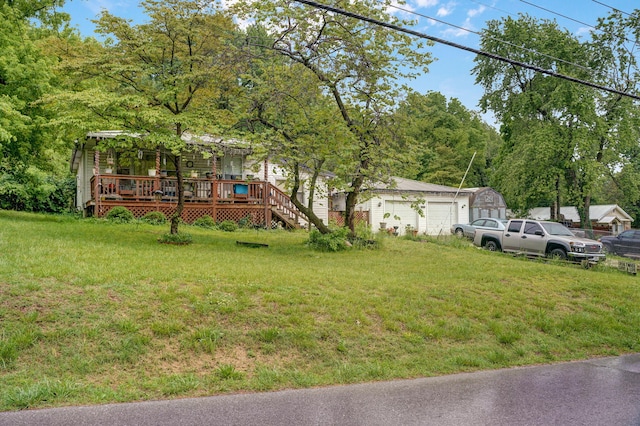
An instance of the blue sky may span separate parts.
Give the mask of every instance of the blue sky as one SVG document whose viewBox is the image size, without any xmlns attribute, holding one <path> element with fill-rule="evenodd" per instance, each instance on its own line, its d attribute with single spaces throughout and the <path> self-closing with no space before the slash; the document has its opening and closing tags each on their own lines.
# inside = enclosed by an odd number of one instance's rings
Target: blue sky
<svg viewBox="0 0 640 426">
<path fill-rule="evenodd" d="M 629 13 L 636 1 L 624 0 L 487 0 L 407 0 L 407 4 L 400 7 L 413 13 L 397 10 L 396 13 L 419 21 L 414 30 L 477 49 L 479 37 L 471 31 L 479 32 L 488 20 L 509 16 L 516 17 L 518 13 L 525 13 L 540 19 L 556 20 L 558 24 L 575 34 L 587 37 L 591 26 L 595 25 L 598 17 L 604 17 L 611 11 L 610 6 Z M 474 78 L 471 74 L 475 54 L 437 43 L 430 51 L 437 60 L 430 67 L 430 72 L 410 84 L 421 93 L 429 91 L 439 91 L 449 98 L 456 97 L 468 108 L 477 110 L 478 101 L 482 95 L 482 90 L 474 84 Z M 64 10 L 71 15 L 72 23 L 85 36 L 92 36 L 95 25 L 90 21 L 97 17 L 101 10 L 105 9 L 118 16 L 140 22 L 145 19 L 139 6 L 139 0 L 67 0 Z M 492 122 L 491 116 L 484 116 L 487 121 Z"/>
</svg>

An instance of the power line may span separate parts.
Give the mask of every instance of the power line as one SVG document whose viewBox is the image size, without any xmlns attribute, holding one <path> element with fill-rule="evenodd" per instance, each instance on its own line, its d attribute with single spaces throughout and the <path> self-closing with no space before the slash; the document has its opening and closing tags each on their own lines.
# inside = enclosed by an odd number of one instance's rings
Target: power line
<svg viewBox="0 0 640 426">
<path fill-rule="evenodd" d="M 550 13 L 561 17 L 566 19 L 586 26 L 595 30 L 597 28 L 596 27 L 592 25 L 578 20 L 557 12 L 551 10 L 535 4 L 531 2 L 524 0 L 518 0 L 521 2 L 531 6 Z"/>
<path fill-rule="evenodd" d="M 536 8 L 543 10 L 547 12 L 561 17 L 588 27 L 595 31 L 604 32 L 604 31 L 594 26 L 554 11 L 535 4 L 531 2 L 524 0 L 518 0 L 521 2 L 529 5 Z M 618 37 L 628 42 L 638 44 L 637 40 L 633 39 L 633 40 L 623 36 Z M 622 13 L 627 13 L 618 10 L 618 9 L 613 8 L 614 11 L 618 11 Z M 597 3 L 604 4 L 598 1 L 594 0 Z"/>
<path fill-rule="evenodd" d="M 591 68 L 569 61 L 529 48 L 517 45 L 508 41 L 503 40 L 499 38 L 491 36 L 486 36 L 487 38 L 512 47 L 521 50 L 566 64 L 567 64 L 591 73 L 601 75 L 606 75 Z M 394 5 L 389 7 L 411 14 L 435 21 L 479 36 L 483 35 L 479 32 L 463 27 L 441 20 L 413 11 Z M 379 3 L 382 3 L 382 0 L 378 0 Z"/>
<path fill-rule="evenodd" d="M 316 8 L 325 10 L 380 26 L 439 43 L 470 52 L 475 54 L 535 71 L 540 73 L 578 83 L 586 86 L 638 100 L 640 100 L 640 96 L 625 92 L 612 88 L 600 85 L 573 77 L 558 73 L 529 64 L 514 60 L 498 55 L 483 51 L 419 32 L 381 21 L 341 9 L 326 5 L 310 0 L 294 0 L 296 1 Z"/>
<path fill-rule="evenodd" d="M 597 0 L 591 0 L 594 2 L 601 5 L 613 10 L 614 11 L 622 13 L 628 16 L 631 16 L 631 14 L 627 12 L 621 10 L 609 5 Z"/>
</svg>

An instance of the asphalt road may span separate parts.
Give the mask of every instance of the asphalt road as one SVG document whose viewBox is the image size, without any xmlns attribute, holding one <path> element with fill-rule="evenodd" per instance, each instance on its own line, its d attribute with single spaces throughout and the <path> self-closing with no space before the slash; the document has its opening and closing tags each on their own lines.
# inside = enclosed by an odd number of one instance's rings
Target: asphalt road
<svg viewBox="0 0 640 426">
<path fill-rule="evenodd" d="M 455 426 L 466 425 L 566 425 L 640 425 L 640 353 L 626 356 L 544 366 L 508 369 L 421 379 L 265 393 L 229 395 L 201 398 L 10 412 L 0 412 L 0 426 L 28 426 L 154 425 L 421 425 Z"/>
</svg>

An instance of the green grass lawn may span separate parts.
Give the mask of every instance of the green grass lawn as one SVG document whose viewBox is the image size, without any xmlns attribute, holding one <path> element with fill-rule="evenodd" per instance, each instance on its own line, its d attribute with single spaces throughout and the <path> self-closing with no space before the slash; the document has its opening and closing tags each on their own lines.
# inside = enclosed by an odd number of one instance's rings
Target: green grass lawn
<svg viewBox="0 0 640 426">
<path fill-rule="evenodd" d="M 126 224 L 0 211 L 0 410 L 210 395 L 230 392 L 259 391 L 441 375 L 459 372 L 581 359 L 634 352 L 640 350 L 640 294 L 638 278 L 600 265 L 589 270 L 573 265 L 534 261 L 483 251 L 457 240 L 414 241 L 385 237 L 381 249 L 331 253 L 316 252 L 306 246 L 306 232 L 243 230 L 231 233 L 185 226 L 181 229 L 193 235 L 193 244 L 185 246 L 157 244 L 157 238 L 168 231 L 168 225 Z M 252 248 L 235 244 L 237 240 L 266 243 L 269 248 Z"/>
</svg>

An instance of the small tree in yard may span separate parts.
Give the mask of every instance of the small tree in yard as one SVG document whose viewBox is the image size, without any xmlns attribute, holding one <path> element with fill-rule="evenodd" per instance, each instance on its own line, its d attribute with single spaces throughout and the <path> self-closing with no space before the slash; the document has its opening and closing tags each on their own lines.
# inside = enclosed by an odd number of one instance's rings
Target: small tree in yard
<svg viewBox="0 0 640 426">
<path fill-rule="evenodd" d="M 62 121 L 81 131 L 118 128 L 133 136 L 127 141 L 118 140 L 110 143 L 128 146 L 134 144 L 152 149 L 160 146 L 172 152 L 177 178 L 178 207 L 171 218 L 171 233 L 176 235 L 184 205 L 184 191 L 181 153 L 187 148 L 182 135 L 188 131 L 194 134 L 215 132 L 216 125 L 224 126 L 235 121 L 229 110 L 229 91 L 236 86 L 234 69 L 241 60 L 234 47 L 235 27 L 231 18 L 213 3 L 190 0 L 146 0 L 141 3 L 149 19 L 148 23 L 133 26 L 126 20 L 104 11 L 97 22 L 97 32 L 107 37 L 103 45 L 96 42 L 61 46 L 60 53 L 63 59 L 62 71 L 72 76 L 70 89 L 49 99 L 68 114 Z"/>
</svg>

